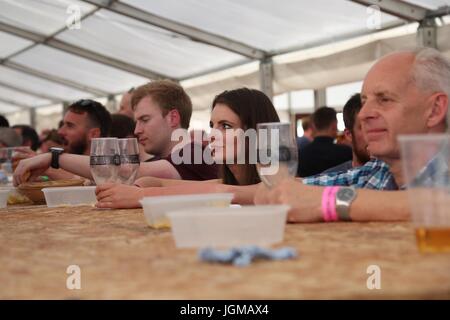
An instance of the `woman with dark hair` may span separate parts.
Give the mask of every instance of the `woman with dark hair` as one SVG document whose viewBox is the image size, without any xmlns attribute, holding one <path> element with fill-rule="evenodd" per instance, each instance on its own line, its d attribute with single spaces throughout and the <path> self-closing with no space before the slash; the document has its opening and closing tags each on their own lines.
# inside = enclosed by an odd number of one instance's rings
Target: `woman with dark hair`
<svg viewBox="0 0 450 320">
<path fill-rule="evenodd" d="M 105 184 L 97 187 L 97 206 L 104 208 L 132 208 L 140 206 L 139 200 L 146 196 L 154 196 L 184 194 L 230 192 L 236 194 L 232 203 L 247 204 L 253 203 L 253 198 L 257 185 L 260 181 L 255 164 L 249 163 L 248 159 L 250 145 L 246 139 L 243 144 L 234 137 L 230 140 L 225 138 L 232 135 L 237 130 L 245 131 L 251 129 L 256 130 L 257 123 L 272 122 L 279 122 L 279 117 L 270 99 L 261 91 L 245 88 L 225 91 L 216 96 L 212 104 L 210 127 L 219 134 L 213 138 L 222 137 L 222 139 L 211 139 L 211 145 L 213 149 L 213 157 L 217 163 L 223 163 L 220 167 L 220 179 L 204 181 L 194 181 L 162 179 L 147 177 L 141 178 L 136 181 L 135 186 L 129 186 L 117 184 Z M 246 161 L 241 165 L 237 162 L 240 152 L 245 152 Z M 256 149 L 256 144 L 251 146 Z"/>
<path fill-rule="evenodd" d="M 243 88 L 229 91 L 225 91 L 217 96 L 214 100 L 212 106 L 212 111 L 210 124 L 211 128 L 222 131 L 222 135 L 226 137 L 226 130 L 232 130 L 241 129 L 245 131 L 251 129 L 256 129 L 258 123 L 271 122 L 280 122 L 279 117 L 270 99 L 263 92 L 253 89 Z M 237 164 L 237 154 L 232 155 L 232 164 L 226 164 L 222 165 L 220 170 L 222 182 L 228 185 L 250 185 L 259 183 L 260 179 L 255 164 L 248 163 L 249 149 L 248 143 L 239 147 L 244 149 L 246 160 L 245 164 Z M 229 161 L 224 157 L 223 162 Z M 223 145 L 228 144 L 224 140 Z M 227 153 L 223 152 L 224 156 Z"/>
</svg>

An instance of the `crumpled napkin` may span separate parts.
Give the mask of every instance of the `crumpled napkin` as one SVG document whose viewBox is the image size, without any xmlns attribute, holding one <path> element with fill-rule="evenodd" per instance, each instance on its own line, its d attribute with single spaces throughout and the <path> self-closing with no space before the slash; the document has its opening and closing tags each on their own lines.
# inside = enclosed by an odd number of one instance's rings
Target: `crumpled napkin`
<svg viewBox="0 0 450 320">
<path fill-rule="evenodd" d="M 199 260 L 207 262 L 215 262 L 227 264 L 231 264 L 242 267 L 251 264 L 252 261 L 256 259 L 279 260 L 296 258 L 297 254 L 296 249 L 291 247 L 285 247 L 278 249 L 269 249 L 256 246 L 243 246 L 241 247 L 234 247 L 228 250 L 219 250 L 211 248 L 204 248 L 199 250 Z"/>
</svg>

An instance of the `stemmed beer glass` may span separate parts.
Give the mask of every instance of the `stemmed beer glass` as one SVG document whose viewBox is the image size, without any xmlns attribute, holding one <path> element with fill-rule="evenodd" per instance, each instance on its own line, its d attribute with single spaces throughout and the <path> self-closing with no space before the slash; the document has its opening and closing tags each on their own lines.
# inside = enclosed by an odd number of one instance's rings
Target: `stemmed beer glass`
<svg viewBox="0 0 450 320">
<path fill-rule="evenodd" d="M 94 138 L 91 142 L 90 164 L 91 172 L 94 180 L 97 185 L 105 183 L 115 183 L 117 180 L 118 174 L 120 167 L 120 159 L 118 139 L 116 138 Z"/>
<path fill-rule="evenodd" d="M 140 165 L 139 150 L 138 142 L 136 138 L 125 138 L 123 139 L 118 139 L 118 144 L 121 164 L 118 173 L 118 181 L 123 184 L 132 185 L 134 182 Z"/>
</svg>

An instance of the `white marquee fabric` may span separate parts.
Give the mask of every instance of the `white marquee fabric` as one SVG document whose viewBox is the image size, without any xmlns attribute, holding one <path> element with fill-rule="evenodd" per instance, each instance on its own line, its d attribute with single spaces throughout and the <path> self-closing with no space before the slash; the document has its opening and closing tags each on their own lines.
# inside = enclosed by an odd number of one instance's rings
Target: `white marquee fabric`
<svg viewBox="0 0 450 320">
<path fill-rule="evenodd" d="M 246 0 L 166 0 L 162 1 L 128 0 L 102 2 L 129 8 L 157 21 L 163 20 L 169 27 L 143 21 L 129 12 L 116 12 L 110 7 L 99 7 L 97 1 L 59 0 L 0 0 L 0 114 L 9 114 L 23 109 L 41 107 L 83 98 L 95 98 L 118 94 L 157 77 L 179 80 L 192 97 L 196 109 L 207 109 L 215 94 L 227 89 L 243 86 L 260 87 L 258 54 L 273 58 L 273 93 L 278 94 L 294 90 L 323 88 L 333 85 L 361 80 L 372 63 L 381 55 L 402 48 L 415 46 L 417 23 L 411 24 L 395 16 L 381 13 L 380 32 L 368 29 L 368 21 L 372 18 L 366 6 L 347 0 Z M 438 29 L 438 49 L 450 56 L 450 20 L 447 16 Z M 450 0 L 408 0 L 407 2 L 434 11 L 450 4 Z M 77 13 L 82 17 L 79 29 L 67 29 L 66 22 Z M 197 38 L 211 39 L 209 44 Z M 173 29 L 181 27 L 180 33 Z"/>
<path fill-rule="evenodd" d="M 407 35 L 379 40 L 324 56 L 307 60 L 277 63 L 274 64 L 274 93 L 279 94 L 293 90 L 310 89 L 319 89 L 343 83 L 347 83 L 362 80 L 372 64 L 380 57 L 396 50 L 412 48 L 416 46 L 416 33 Z M 193 98 L 195 105 L 205 108 L 209 107 L 215 93 L 219 92 L 225 88 L 237 87 L 246 85 L 255 87 L 259 86 L 258 65 L 253 65 L 238 75 L 203 84 L 193 81 L 186 81 L 185 86 L 188 92 Z M 438 29 L 438 48 L 450 58 L 450 24 Z"/>
</svg>

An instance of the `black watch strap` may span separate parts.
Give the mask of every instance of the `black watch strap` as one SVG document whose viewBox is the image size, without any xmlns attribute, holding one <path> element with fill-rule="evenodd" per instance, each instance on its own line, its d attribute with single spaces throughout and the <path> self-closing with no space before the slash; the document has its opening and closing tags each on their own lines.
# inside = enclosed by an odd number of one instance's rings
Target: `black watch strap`
<svg viewBox="0 0 450 320">
<path fill-rule="evenodd" d="M 61 148 L 50 148 L 51 156 L 52 154 L 51 163 L 51 167 L 55 169 L 59 169 L 59 156 L 63 153 L 63 149 Z"/>
</svg>

